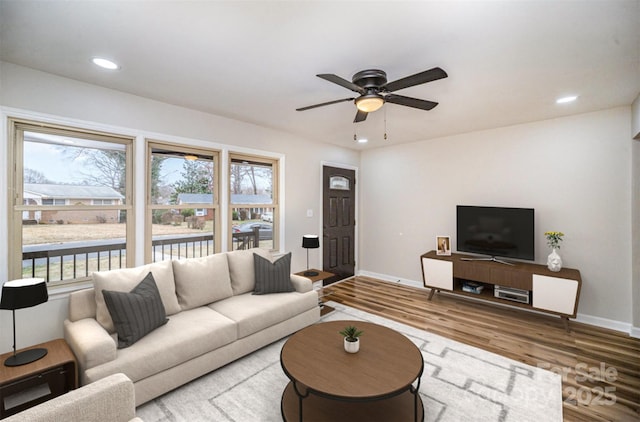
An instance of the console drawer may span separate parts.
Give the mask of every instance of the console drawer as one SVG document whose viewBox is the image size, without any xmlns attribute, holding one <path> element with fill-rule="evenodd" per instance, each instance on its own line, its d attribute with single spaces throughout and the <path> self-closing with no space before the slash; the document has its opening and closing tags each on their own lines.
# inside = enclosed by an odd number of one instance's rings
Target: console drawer
<svg viewBox="0 0 640 422">
<path fill-rule="evenodd" d="M 511 287 L 523 290 L 532 290 L 532 277 L 531 273 L 523 271 L 514 270 L 510 268 L 491 268 L 491 282 L 500 286 Z"/>
</svg>

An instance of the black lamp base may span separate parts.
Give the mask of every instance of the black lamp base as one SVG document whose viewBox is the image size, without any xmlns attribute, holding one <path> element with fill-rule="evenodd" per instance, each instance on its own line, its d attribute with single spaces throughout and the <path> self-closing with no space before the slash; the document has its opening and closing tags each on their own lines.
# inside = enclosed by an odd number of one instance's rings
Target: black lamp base
<svg viewBox="0 0 640 422">
<path fill-rule="evenodd" d="M 306 276 L 311 276 L 311 277 L 319 275 L 319 272 L 310 270 L 308 270 L 303 273 L 305 277 Z"/>
<path fill-rule="evenodd" d="M 21 366 L 33 362 L 42 358 L 48 353 L 47 349 L 41 348 L 35 349 L 30 349 L 16 354 L 11 356 L 5 360 L 4 365 L 10 367 Z"/>
</svg>

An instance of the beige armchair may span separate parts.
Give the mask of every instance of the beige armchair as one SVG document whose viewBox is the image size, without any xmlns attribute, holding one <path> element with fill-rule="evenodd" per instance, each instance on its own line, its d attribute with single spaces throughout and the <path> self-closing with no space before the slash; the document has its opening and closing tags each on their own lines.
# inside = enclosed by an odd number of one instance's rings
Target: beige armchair
<svg viewBox="0 0 640 422">
<path fill-rule="evenodd" d="M 3 420 L 3 422 L 124 422 L 143 421 L 135 416 L 135 405 L 134 386 L 130 379 L 123 374 L 119 373 L 104 378 L 28 409 Z"/>
</svg>

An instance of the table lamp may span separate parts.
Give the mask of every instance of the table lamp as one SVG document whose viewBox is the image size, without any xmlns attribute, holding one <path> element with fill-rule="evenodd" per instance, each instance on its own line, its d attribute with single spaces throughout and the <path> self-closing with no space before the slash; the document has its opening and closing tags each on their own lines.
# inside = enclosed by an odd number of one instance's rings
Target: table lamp
<svg viewBox="0 0 640 422">
<path fill-rule="evenodd" d="M 304 276 L 316 276 L 320 274 L 316 271 L 311 271 L 309 268 L 309 249 L 315 248 L 319 248 L 320 244 L 319 243 L 319 237 L 316 235 L 303 235 L 302 246 L 303 248 L 307 249 L 307 271 L 303 272 Z"/>
<path fill-rule="evenodd" d="M 46 283 L 43 278 L 31 278 L 5 282 L 2 287 L 2 294 L 0 298 L 0 309 L 12 310 L 13 316 L 13 355 L 5 360 L 4 365 L 11 367 L 24 365 L 35 361 L 43 357 L 47 354 L 47 349 L 41 348 L 31 349 L 16 353 L 16 339 L 15 316 L 15 310 L 31 307 L 48 301 L 48 293 Z"/>
</svg>

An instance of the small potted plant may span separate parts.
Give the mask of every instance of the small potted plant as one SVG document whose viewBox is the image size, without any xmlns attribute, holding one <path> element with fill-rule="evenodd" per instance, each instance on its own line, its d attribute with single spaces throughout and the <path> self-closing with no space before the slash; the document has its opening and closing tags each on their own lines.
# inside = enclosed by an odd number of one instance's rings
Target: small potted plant
<svg viewBox="0 0 640 422">
<path fill-rule="evenodd" d="M 354 353 L 358 352 L 359 348 L 359 338 L 363 333 L 363 331 L 357 329 L 355 326 L 349 325 L 339 332 L 341 334 L 344 336 L 344 348 L 346 352 L 350 353 Z"/>
</svg>

